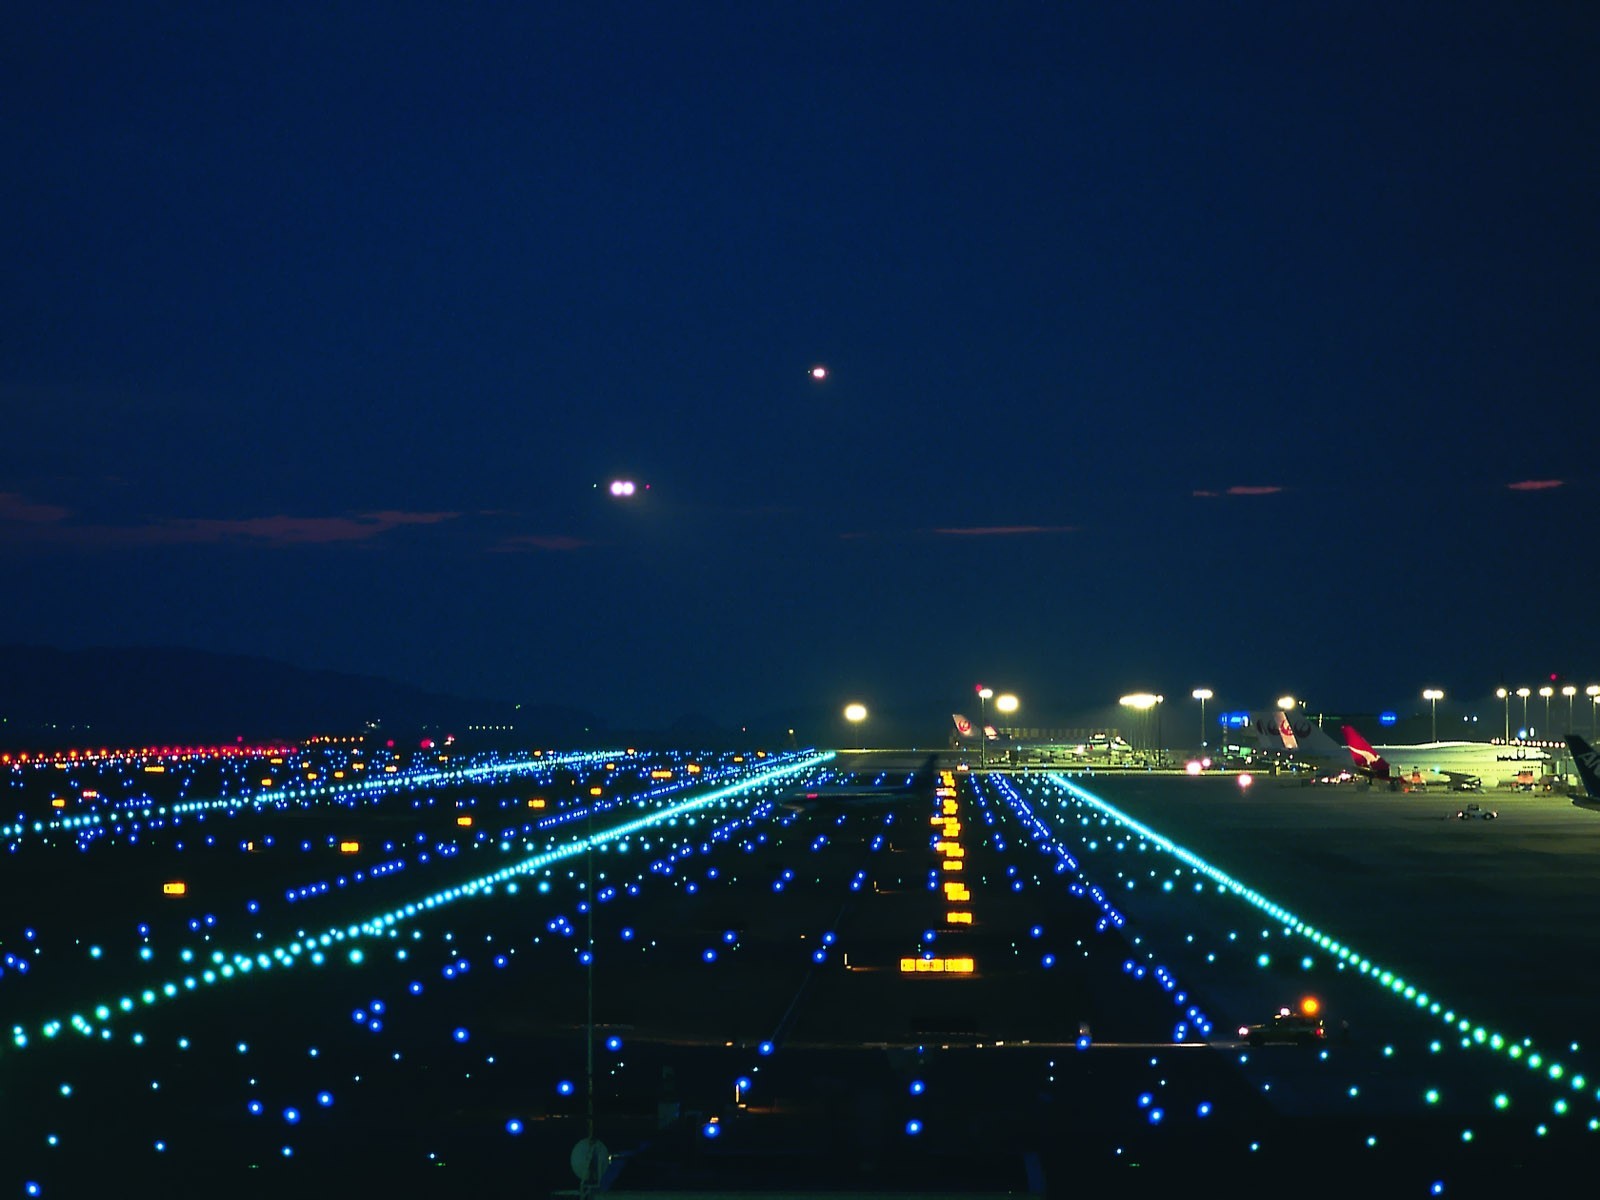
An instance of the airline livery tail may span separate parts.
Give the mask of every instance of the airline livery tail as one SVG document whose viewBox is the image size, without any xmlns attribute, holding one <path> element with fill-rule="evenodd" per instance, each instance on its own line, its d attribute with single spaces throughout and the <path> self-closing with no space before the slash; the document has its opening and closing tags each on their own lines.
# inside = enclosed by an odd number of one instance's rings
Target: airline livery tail
<svg viewBox="0 0 1600 1200">
<path fill-rule="evenodd" d="M 1583 739 L 1577 735 L 1568 733 L 1566 739 L 1588 800 L 1595 806 L 1600 806 L 1600 751 L 1595 750 Z M 1580 799 L 1577 803 L 1584 804 Z"/>
<path fill-rule="evenodd" d="M 1300 758 L 1343 766 L 1348 765 L 1349 754 L 1317 725 L 1309 721 L 1296 724 L 1284 710 L 1276 710 L 1271 717 L 1256 718 L 1254 725 L 1259 743 L 1264 750 L 1288 752 Z"/>
<path fill-rule="evenodd" d="M 1355 767 L 1358 773 L 1373 781 L 1384 782 L 1391 778 L 1389 764 L 1356 729 L 1349 725 L 1343 725 L 1343 732 L 1348 750 L 1354 761 Z"/>
</svg>

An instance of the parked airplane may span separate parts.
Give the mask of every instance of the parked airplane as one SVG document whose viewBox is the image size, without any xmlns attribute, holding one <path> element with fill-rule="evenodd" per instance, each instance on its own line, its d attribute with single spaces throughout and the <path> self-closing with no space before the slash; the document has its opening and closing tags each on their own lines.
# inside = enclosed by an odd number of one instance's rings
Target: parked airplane
<svg viewBox="0 0 1600 1200">
<path fill-rule="evenodd" d="M 1100 756 L 1132 753 L 1134 747 L 1118 734 L 1097 732 L 1090 735 L 1087 741 L 1078 747 L 1080 753 L 1091 756 Z"/>
<path fill-rule="evenodd" d="M 1467 741 L 1439 741 L 1410 745 L 1372 745 L 1354 728 L 1345 724 L 1342 731 L 1358 772 L 1377 782 L 1416 786 L 1445 781 L 1452 790 L 1474 790 L 1486 786 L 1516 785 L 1521 777 L 1542 774 L 1551 756 L 1542 748 Z"/>
<path fill-rule="evenodd" d="M 1584 792 L 1583 796 L 1573 796 L 1573 803 L 1581 807 L 1600 809 L 1600 751 L 1596 751 L 1580 736 L 1568 733 L 1566 740 L 1573 757 L 1575 767 L 1580 778 Z"/>
<path fill-rule="evenodd" d="M 790 789 L 777 801 L 782 807 L 794 812 L 832 811 L 850 808 L 893 803 L 909 799 L 932 799 L 937 775 L 938 754 L 929 754 L 916 771 L 899 783 L 856 783 L 803 785 Z"/>
<path fill-rule="evenodd" d="M 1284 710 L 1276 710 L 1269 716 L 1258 716 L 1250 723 L 1255 739 L 1261 751 L 1282 754 L 1315 765 L 1350 766 L 1350 752 L 1326 734 L 1319 725 L 1308 721 L 1296 722 Z"/>
<path fill-rule="evenodd" d="M 1319 768 L 1352 769 L 1367 781 L 1399 788 L 1444 783 L 1453 790 L 1475 790 L 1483 786 L 1516 785 L 1521 778 L 1542 773 L 1551 756 L 1543 749 L 1483 742 L 1451 741 L 1404 745 L 1372 745 L 1348 723 L 1341 727 L 1345 742 L 1342 747 L 1319 726 L 1310 722 L 1295 723 L 1283 711 L 1253 721 L 1257 744 L 1265 751 L 1275 752 Z"/>
</svg>

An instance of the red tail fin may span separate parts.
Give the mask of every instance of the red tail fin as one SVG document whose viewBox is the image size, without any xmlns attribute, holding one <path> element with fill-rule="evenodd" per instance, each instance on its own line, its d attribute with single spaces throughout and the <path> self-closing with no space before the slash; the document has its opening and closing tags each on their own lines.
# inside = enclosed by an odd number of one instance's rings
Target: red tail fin
<svg viewBox="0 0 1600 1200">
<path fill-rule="evenodd" d="M 1347 747 L 1350 751 L 1357 770 L 1371 778 L 1386 779 L 1389 774 L 1389 764 L 1380 756 L 1360 733 L 1349 725 L 1344 725 L 1343 730 Z"/>
</svg>

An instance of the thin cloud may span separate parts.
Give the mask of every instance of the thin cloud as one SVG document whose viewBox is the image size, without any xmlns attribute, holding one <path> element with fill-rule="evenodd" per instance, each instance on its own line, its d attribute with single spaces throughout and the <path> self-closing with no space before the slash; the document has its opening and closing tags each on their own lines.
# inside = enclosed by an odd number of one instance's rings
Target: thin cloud
<svg viewBox="0 0 1600 1200">
<path fill-rule="evenodd" d="M 1508 490 L 1525 491 L 1537 491 L 1558 488 L 1564 485 L 1565 481 L 1557 479 L 1546 479 L 1544 480 L 1525 480 L 1510 483 L 1506 485 Z"/>
<path fill-rule="evenodd" d="M 1046 534 L 1076 533 L 1081 531 L 1081 527 L 1073 525 L 1015 525 L 1010 526 L 956 527 L 936 527 L 929 529 L 897 530 L 854 530 L 841 532 L 837 535 L 840 540 L 914 539 L 940 536 L 980 537 L 991 536 L 1020 536 Z"/>
<path fill-rule="evenodd" d="M 586 540 L 568 535 L 529 535 L 516 535 L 505 539 L 491 549 L 498 552 L 533 551 L 558 552 L 575 551 L 595 544 Z"/>
<path fill-rule="evenodd" d="M 66 522 L 67 510 L 42 505 L 6 504 L 0 499 L 0 533 L 9 533 L 12 540 L 38 545 L 86 549 L 170 545 L 248 545 L 275 547 L 368 542 L 400 527 L 439 524 L 460 517 L 460 513 L 388 511 L 338 517 L 293 517 L 285 515 L 237 519 L 175 518 L 130 525 L 76 524 Z M 3 524 L 9 515 L 14 523 Z"/>
<path fill-rule="evenodd" d="M 947 527 L 935 528 L 933 532 L 940 535 L 963 536 L 1006 536 L 1063 533 L 1076 532 L 1079 527 L 1067 525 L 1058 526 L 1018 525 L 1012 526 L 969 527 Z"/>
<path fill-rule="evenodd" d="M 407 525 L 425 525 L 436 524 L 458 518 L 463 514 L 456 512 L 407 512 L 386 510 L 360 515 L 364 518 L 387 523 L 392 526 Z"/>
<path fill-rule="evenodd" d="M 32 502 L 18 493 L 0 493 L 0 522 L 12 522 L 28 524 L 48 524 L 63 521 L 71 515 L 68 509 L 55 505 Z"/>
<path fill-rule="evenodd" d="M 353 517 L 290 517 L 281 515 L 240 520 L 178 519 L 146 527 L 141 531 L 147 540 L 165 543 L 202 543 L 243 542 L 267 545 L 325 544 L 369 540 L 403 525 L 434 524 L 457 517 L 458 513 L 409 513 L 387 512 Z"/>
<path fill-rule="evenodd" d="M 1195 497 L 1242 496 L 1255 496 L 1277 494 L 1283 492 L 1284 488 L 1278 485 L 1233 485 L 1220 492 L 1215 490 L 1197 489 L 1191 494 Z"/>
</svg>

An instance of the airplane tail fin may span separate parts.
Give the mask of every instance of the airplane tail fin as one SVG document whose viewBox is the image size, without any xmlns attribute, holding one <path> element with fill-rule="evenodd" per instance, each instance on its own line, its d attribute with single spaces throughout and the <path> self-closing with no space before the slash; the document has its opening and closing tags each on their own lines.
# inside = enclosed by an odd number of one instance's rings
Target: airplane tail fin
<svg viewBox="0 0 1600 1200">
<path fill-rule="evenodd" d="M 1345 757 L 1345 749 L 1328 736 L 1319 725 L 1308 720 L 1294 721 L 1285 711 L 1277 710 L 1271 716 L 1255 719 L 1254 727 L 1261 749 L 1269 751 L 1285 751 L 1308 760 L 1334 760 L 1342 763 Z"/>
<path fill-rule="evenodd" d="M 1587 795 L 1592 798 L 1600 801 L 1600 753 L 1595 750 L 1579 735 L 1568 733 L 1566 740 L 1572 753 L 1575 765 Z"/>
<path fill-rule="evenodd" d="M 1358 771 L 1370 777 L 1381 779 L 1387 778 L 1389 774 L 1389 765 L 1385 759 L 1378 755 L 1369 742 L 1352 726 L 1345 724 L 1343 729 L 1346 745 Z"/>
</svg>

